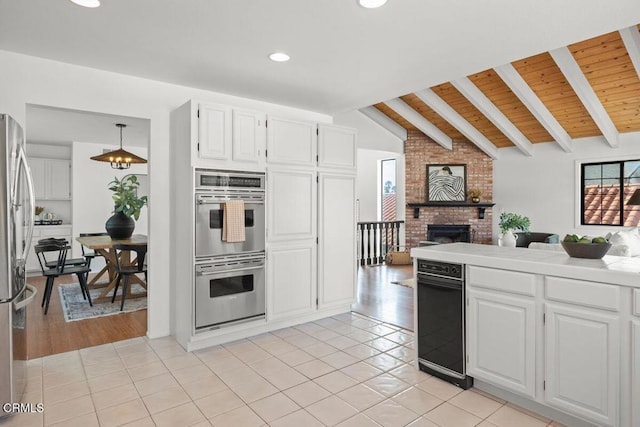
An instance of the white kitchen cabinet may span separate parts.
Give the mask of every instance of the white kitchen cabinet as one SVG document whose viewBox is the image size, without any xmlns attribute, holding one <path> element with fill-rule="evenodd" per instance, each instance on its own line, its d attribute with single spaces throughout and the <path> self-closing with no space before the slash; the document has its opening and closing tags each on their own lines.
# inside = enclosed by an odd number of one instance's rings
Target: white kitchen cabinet
<svg viewBox="0 0 640 427">
<path fill-rule="evenodd" d="M 535 350 L 536 325 L 535 320 L 535 299 L 516 295 L 506 295 L 498 292 L 480 291 L 469 289 L 467 293 L 468 303 L 466 319 L 467 331 L 467 352 L 469 356 L 467 368 L 469 375 L 528 397 L 535 398 L 535 369 L 536 365 Z"/>
<path fill-rule="evenodd" d="M 33 183 L 34 191 L 34 195 L 36 199 L 46 199 L 46 185 L 47 181 L 46 174 L 46 159 L 40 158 L 29 158 L 28 161 L 31 171 Z"/>
<path fill-rule="evenodd" d="M 355 221 L 356 177 L 352 175 L 320 172 L 319 180 L 318 198 L 319 202 L 318 231 L 319 243 L 318 263 L 319 267 L 318 284 L 319 308 L 350 304 L 354 301 L 356 290 L 356 261 L 355 257 L 356 227 Z"/>
<path fill-rule="evenodd" d="M 32 173 L 34 188 L 34 192 L 36 200 L 71 200 L 71 164 L 70 160 L 58 159 L 30 158 L 29 163 Z"/>
<path fill-rule="evenodd" d="M 311 239 L 316 240 L 316 220 L 317 198 L 316 171 L 310 171 L 287 169 L 269 169 L 267 173 L 267 240 L 271 242 L 280 241 L 289 241 Z"/>
<path fill-rule="evenodd" d="M 356 133 L 355 129 L 333 125 L 323 124 L 318 124 L 318 166 L 322 168 L 341 169 L 355 171 L 357 160 L 357 148 Z"/>
<path fill-rule="evenodd" d="M 270 245 L 267 251 L 267 321 L 307 314 L 316 310 L 316 245 L 314 241 Z"/>
<path fill-rule="evenodd" d="M 317 162 L 317 127 L 316 123 L 285 119 L 277 117 L 269 116 L 267 130 L 267 162 L 270 164 L 276 164 L 298 166 L 315 166 Z"/>
<path fill-rule="evenodd" d="M 256 164 L 263 164 L 266 139 L 266 114 L 261 112 L 237 109 L 233 109 L 232 116 L 232 157 L 235 162 L 246 162 Z"/>
<path fill-rule="evenodd" d="M 227 160 L 231 158 L 232 120 L 232 111 L 230 107 L 222 105 L 204 103 L 200 103 L 198 107 L 198 130 L 197 147 L 198 157 L 202 159 L 223 160 Z"/>
<path fill-rule="evenodd" d="M 54 200 L 67 200 L 71 199 L 71 189 L 70 185 L 71 179 L 71 161 L 66 160 L 51 159 L 47 161 L 47 186 L 48 198 Z"/>
<path fill-rule="evenodd" d="M 545 303 L 546 320 L 545 329 L 545 402 L 559 409 L 593 421 L 599 425 L 618 426 L 618 390 L 620 378 L 619 365 L 619 316 L 598 310 L 552 303 Z"/>
</svg>

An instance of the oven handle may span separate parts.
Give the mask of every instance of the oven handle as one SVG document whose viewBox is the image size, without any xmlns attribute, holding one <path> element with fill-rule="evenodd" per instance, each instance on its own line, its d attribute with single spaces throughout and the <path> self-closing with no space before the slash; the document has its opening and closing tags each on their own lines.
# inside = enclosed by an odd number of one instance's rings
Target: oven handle
<svg viewBox="0 0 640 427">
<path fill-rule="evenodd" d="M 207 276 L 224 273 L 237 272 L 245 271 L 250 270 L 262 269 L 264 268 L 264 264 L 262 264 L 258 266 L 244 267 L 235 269 L 224 270 L 212 271 L 205 272 L 201 271 L 197 271 L 196 274 L 198 276 Z"/>
<path fill-rule="evenodd" d="M 212 199 L 198 199 L 197 202 L 198 205 L 213 204 L 222 204 L 228 201 L 233 200 L 244 200 L 245 204 L 264 204 L 264 198 L 257 199 L 245 198 L 239 197 L 237 198 Z"/>
</svg>

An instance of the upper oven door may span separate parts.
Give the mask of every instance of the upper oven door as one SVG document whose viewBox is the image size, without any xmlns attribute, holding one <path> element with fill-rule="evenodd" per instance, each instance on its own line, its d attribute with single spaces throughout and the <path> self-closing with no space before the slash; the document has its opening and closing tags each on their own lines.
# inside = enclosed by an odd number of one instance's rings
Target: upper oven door
<svg viewBox="0 0 640 427">
<path fill-rule="evenodd" d="M 196 257 L 205 257 L 257 252 L 263 252 L 265 248 L 265 207 L 264 200 L 257 200 L 245 201 L 245 241 L 230 243 L 222 240 L 222 228 L 224 217 L 223 205 L 224 201 L 207 194 L 196 195 L 196 212 L 195 251 Z"/>
</svg>

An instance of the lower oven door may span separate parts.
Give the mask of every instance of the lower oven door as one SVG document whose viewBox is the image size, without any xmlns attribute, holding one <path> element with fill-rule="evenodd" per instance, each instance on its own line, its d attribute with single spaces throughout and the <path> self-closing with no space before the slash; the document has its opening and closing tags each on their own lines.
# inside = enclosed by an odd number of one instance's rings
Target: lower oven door
<svg viewBox="0 0 640 427">
<path fill-rule="evenodd" d="M 197 257 L 221 256 L 235 254 L 255 252 L 263 252 L 265 248 L 265 206 L 263 200 L 255 201 L 245 201 L 245 240 L 241 242 L 227 242 L 222 240 L 222 226 L 224 218 L 223 201 L 217 200 L 212 195 L 196 195 L 195 244 L 195 253 Z"/>
<path fill-rule="evenodd" d="M 212 328 L 238 323 L 265 316 L 265 275 L 264 258 L 250 260 L 226 262 L 196 265 L 195 304 L 195 329 Z"/>
</svg>

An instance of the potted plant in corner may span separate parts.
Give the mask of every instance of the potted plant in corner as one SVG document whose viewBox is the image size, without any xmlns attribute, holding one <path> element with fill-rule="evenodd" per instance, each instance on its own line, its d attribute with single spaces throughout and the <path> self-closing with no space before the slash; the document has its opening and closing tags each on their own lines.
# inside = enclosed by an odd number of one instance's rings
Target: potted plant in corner
<svg viewBox="0 0 640 427">
<path fill-rule="evenodd" d="M 141 209 L 147 202 L 147 196 L 137 197 L 137 190 L 139 183 L 135 175 L 129 175 L 120 180 L 116 177 L 109 184 L 109 188 L 113 193 L 112 198 L 114 202 L 114 214 L 107 221 L 105 225 L 106 231 L 112 239 L 123 239 L 131 237 L 135 228 L 135 220 L 139 219 Z"/>
<path fill-rule="evenodd" d="M 499 225 L 502 235 L 499 239 L 499 246 L 515 247 L 516 245 L 517 236 L 514 235 L 513 230 L 519 230 L 528 233 L 530 225 L 530 218 L 513 213 L 502 212 L 500 216 Z"/>
</svg>

